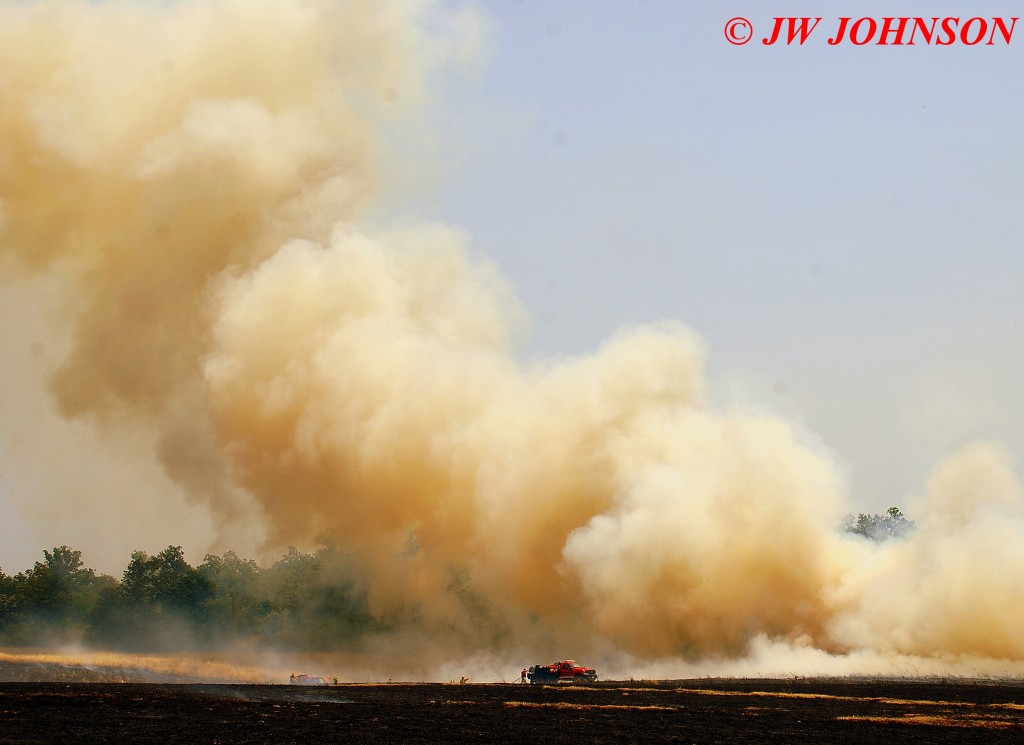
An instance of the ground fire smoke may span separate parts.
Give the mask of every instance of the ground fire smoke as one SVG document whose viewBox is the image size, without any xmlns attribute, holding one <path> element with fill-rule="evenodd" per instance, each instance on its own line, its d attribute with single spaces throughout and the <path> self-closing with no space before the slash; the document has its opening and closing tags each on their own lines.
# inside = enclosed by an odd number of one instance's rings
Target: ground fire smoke
<svg viewBox="0 0 1024 745">
<path fill-rule="evenodd" d="M 836 530 L 846 506 L 834 467 L 780 418 L 711 408 L 702 397 L 704 343 L 680 324 L 625 329 L 591 356 L 524 365 L 514 355 L 522 312 L 496 269 L 470 251 L 467 238 L 449 226 L 388 225 L 377 209 L 396 135 L 425 118 L 432 72 L 459 61 L 479 43 L 473 15 L 414 3 L 219 0 L 140 3 L 55 1 L 0 4 L 0 241 L 6 274 L 45 273 L 61 277 L 72 348 L 50 383 L 62 413 L 107 428 L 143 424 L 158 434 L 157 460 L 178 485 L 223 522 L 260 525 L 269 546 L 283 547 L 328 531 L 368 571 L 371 609 L 382 616 L 413 604 L 428 622 L 458 624 L 466 609 L 449 589 L 459 576 L 503 643 L 554 653 L 570 640 L 578 653 L 619 650 L 634 660 L 740 658 L 765 644 L 837 654 L 1024 660 L 1024 509 L 1021 485 L 996 446 L 972 445 L 940 464 L 921 504 L 912 506 L 919 528 L 911 537 L 876 546 Z"/>
</svg>

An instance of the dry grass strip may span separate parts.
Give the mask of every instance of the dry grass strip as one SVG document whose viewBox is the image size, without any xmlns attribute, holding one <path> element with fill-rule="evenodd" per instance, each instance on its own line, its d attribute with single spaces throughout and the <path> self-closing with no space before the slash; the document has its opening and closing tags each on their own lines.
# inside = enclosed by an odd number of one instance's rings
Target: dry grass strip
<svg viewBox="0 0 1024 745">
<path fill-rule="evenodd" d="M 983 716 L 961 717 L 914 715 L 886 717 L 882 716 L 851 715 L 837 717 L 837 721 L 848 721 L 938 726 L 947 727 L 994 729 L 1007 729 L 1024 726 L 1020 721 L 996 717 L 991 718 Z"/>
<path fill-rule="evenodd" d="M 1002 703 L 978 704 L 973 702 L 935 700 L 916 700 L 885 697 L 863 697 L 814 693 L 753 691 L 749 692 L 739 691 L 723 691 L 700 689 L 681 689 L 673 689 L 680 693 L 716 696 L 784 698 L 795 699 L 820 699 L 855 702 L 868 702 L 902 706 L 925 706 L 969 708 L 978 707 L 997 709 L 1024 710 L 1024 704 Z"/>
<path fill-rule="evenodd" d="M 519 702 L 512 701 L 503 703 L 507 707 L 544 708 L 583 710 L 661 711 L 678 711 L 679 707 L 652 705 L 599 704 L 584 704 L 561 702 Z"/>
</svg>

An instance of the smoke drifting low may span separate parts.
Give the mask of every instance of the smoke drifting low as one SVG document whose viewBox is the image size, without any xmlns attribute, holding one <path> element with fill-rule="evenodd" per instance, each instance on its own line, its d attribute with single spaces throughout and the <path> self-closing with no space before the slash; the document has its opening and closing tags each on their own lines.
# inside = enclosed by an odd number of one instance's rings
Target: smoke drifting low
<svg viewBox="0 0 1024 745">
<path fill-rule="evenodd" d="M 430 77 L 479 45 L 479 22 L 472 14 L 407 2 L 195 0 L 138 4 L 59 0 L 0 4 L 0 243 L 7 273 L 60 274 L 73 345 L 50 385 L 63 414 L 107 428 L 144 425 L 158 436 L 154 456 L 183 491 L 207 505 L 226 531 L 240 524 L 257 527 L 274 550 L 329 531 L 368 571 L 371 610 L 382 617 L 411 606 L 437 626 L 462 624 L 465 606 L 451 589 L 457 577 L 500 632 L 501 643 L 547 657 L 566 651 L 641 661 L 745 657 L 756 647 L 886 659 L 975 657 L 1024 662 L 1024 508 L 1021 485 L 996 446 L 973 445 L 939 465 L 924 501 L 912 511 L 920 529 L 910 538 L 875 547 L 836 531 L 846 506 L 834 467 L 779 418 L 711 408 L 703 398 L 704 343 L 679 323 L 624 330 L 591 356 L 524 365 L 514 355 L 524 313 L 494 266 L 471 252 L 466 236 L 445 225 L 389 225 L 368 215 L 384 189 L 390 137 L 429 119 Z"/>
</svg>

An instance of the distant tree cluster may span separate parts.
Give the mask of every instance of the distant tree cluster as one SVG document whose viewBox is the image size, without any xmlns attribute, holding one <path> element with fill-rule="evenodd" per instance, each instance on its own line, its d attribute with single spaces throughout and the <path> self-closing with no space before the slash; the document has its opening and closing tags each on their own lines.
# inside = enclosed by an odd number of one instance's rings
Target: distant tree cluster
<svg viewBox="0 0 1024 745">
<path fill-rule="evenodd" d="M 884 515 L 874 514 L 870 515 L 861 513 L 856 516 L 849 514 L 844 520 L 843 529 L 847 532 L 859 535 L 871 540 L 879 542 L 894 538 L 902 537 L 915 529 L 916 525 L 913 521 L 907 519 L 897 507 L 890 507 Z"/>
<path fill-rule="evenodd" d="M 322 549 L 308 555 L 292 548 L 277 562 L 266 569 L 229 551 L 222 556 L 208 555 L 197 568 L 188 564 L 180 546 L 170 546 L 154 556 L 136 550 L 120 580 L 84 567 L 80 552 L 64 546 L 45 552 L 43 561 L 12 577 L 0 572 L 0 644 L 16 645 L 79 642 L 103 648 L 127 650 L 171 650 L 209 646 L 244 639 L 280 648 L 318 650 L 356 642 L 361 636 L 384 628 L 368 611 L 365 587 L 353 563 L 325 539 Z"/>
<path fill-rule="evenodd" d="M 209 647 L 242 640 L 283 649 L 320 650 L 356 645 L 366 635 L 388 631 L 393 624 L 416 623 L 415 608 L 384 621 L 369 612 L 365 576 L 351 558 L 340 552 L 332 541 L 322 537 L 320 550 L 307 554 L 292 548 L 268 569 L 228 551 L 221 556 L 209 555 L 195 568 L 186 561 L 181 546 L 170 546 L 154 556 L 136 550 L 119 580 L 84 567 L 80 552 L 65 546 L 42 552 L 45 558 L 26 571 L 9 577 L 0 569 L 0 645 L 45 645 L 78 642 L 102 648 L 126 650 L 174 650 Z M 454 635 L 475 635 L 484 643 L 497 644 L 507 633 L 502 621 L 476 592 L 466 568 L 452 568 L 449 592 L 470 626 L 448 629 Z M 877 542 L 904 536 L 916 527 L 894 506 L 883 515 L 850 514 L 843 521 L 843 530 Z"/>
</svg>

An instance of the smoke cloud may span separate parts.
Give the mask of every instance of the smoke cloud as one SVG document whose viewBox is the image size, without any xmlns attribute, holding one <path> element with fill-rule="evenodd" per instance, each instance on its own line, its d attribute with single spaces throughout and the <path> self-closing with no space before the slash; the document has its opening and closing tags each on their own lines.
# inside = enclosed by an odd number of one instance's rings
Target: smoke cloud
<svg viewBox="0 0 1024 745">
<path fill-rule="evenodd" d="M 155 434 L 154 456 L 177 487 L 208 508 L 224 532 L 249 525 L 275 550 L 328 531 L 368 571 L 371 609 L 382 617 L 413 605 L 430 624 L 464 624 L 467 592 L 491 642 L 547 656 L 590 653 L 640 666 L 657 661 L 770 657 L 783 649 L 830 659 L 1024 660 L 1024 506 L 1021 485 L 997 445 L 972 445 L 941 463 L 914 514 L 919 531 L 879 547 L 837 531 L 846 506 L 836 468 L 787 422 L 763 414 L 715 409 L 703 398 L 704 343 L 680 323 L 625 329 L 590 356 L 525 364 L 515 354 L 526 316 L 496 267 L 470 249 L 468 237 L 445 225 L 390 225 L 378 214 L 400 133 L 417 131 L 429 117 L 431 77 L 445 66 L 464 64 L 482 44 L 480 18 L 427 3 L 215 0 L 139 3 L 56 0 L 0 4 L 0 246 L 5 274 L 59 276 L 70 349 L 49 383 L 61 413 L 107 431 L 142 426 Z"/>
</svg>

